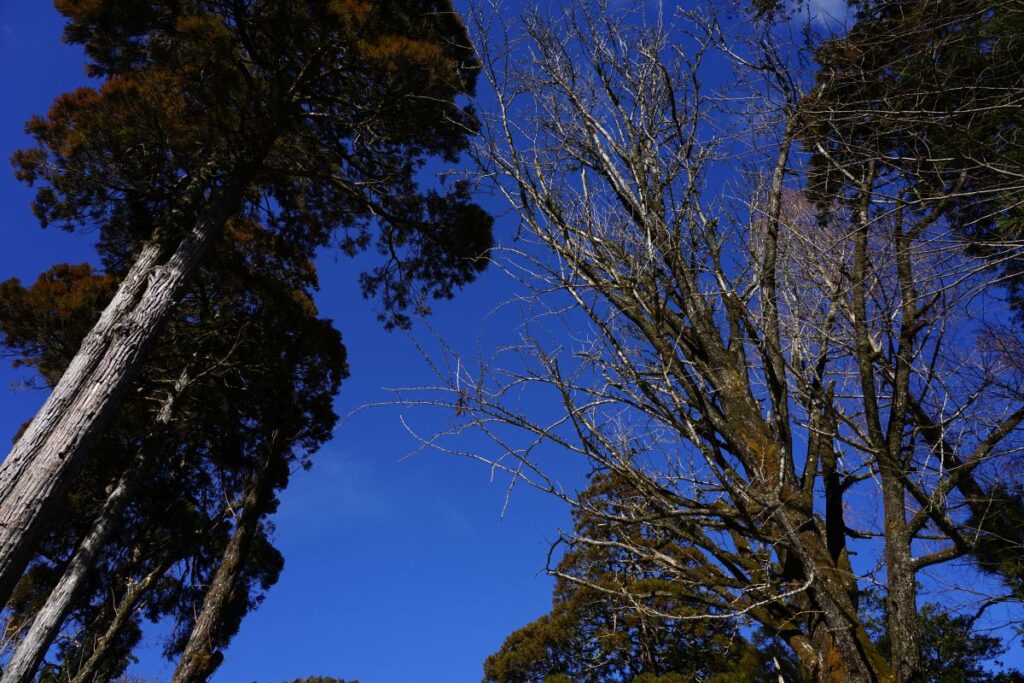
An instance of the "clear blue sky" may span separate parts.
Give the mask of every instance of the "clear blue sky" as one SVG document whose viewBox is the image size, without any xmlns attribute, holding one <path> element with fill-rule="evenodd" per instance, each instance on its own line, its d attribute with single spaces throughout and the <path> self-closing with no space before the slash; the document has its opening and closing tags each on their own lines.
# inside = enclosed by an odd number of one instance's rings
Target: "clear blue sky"
<svg viewBox="0 0 1024 683">
<path fill-rule="evenodd" d="M 246 619 L 214 681 L 271 683 L 314 674 L 360 679 L 361 683 L 445 683 L 481 680 L 481 662 L 515 629 L 549 610 L 551 582 L 542 571 L 549 543 L 569 521 L 566 509 L 543 495 L 521 489 L 501 522 L 505 487 L 482 465 L 431 451 L 402 460 L 417 444 L 402 428 L 401 412 L 429 428 L 430 418 L 392 408 L 361 412 L 343 425 L 318 455 L 313 470 L 295 475 L 276 518 L 277 544 L 286 559 L 285 571 L 260 609 Z M 90 236 L 40 229 L 29 209 L 31 191 L 15 181 L 5 162 L 13 150 L 29 142 L 21 131 L 28 116 L 45 112 L 54 96 L 85 82 L 80 50 L 60 44 L 61 19 L 44 0 L 0 0 L 0 90 L 5 96 L 0 112 L 0 207 L 4 239 L 0 257 L 0 280 L 16 276 L 28 283 L 53 263 L 94 261 Z M 322 289 L 318 302 L 324 315 L 334 319 L 347 344 L 353 376 L 343 385 L 336 409 L 342 415 L 361 404 L 390 398 L 381 388 L 429 383 L 432 379 L 419 353 L 403 333 L 385 333 L 357 292 L 358 267 L 349 260 L 327 254 L 321 260 Z M 452 302 L 438 305 L 430 323 L 452 340 L 472 348 L 480 336 L 508 334 L 509 317 L 488 317 L 488 312 L 509 295 L 499 276 L 492 272 Z M 0 434 L 12 435 L 45 398 L 40 391 L 18 388 L 15 383 L 29 376 L 0 363 Z M 133 671 L 166 681 L 174 667 L 160 657 L 159 632 L 140 647 L 141 662 Z M 509 236 L 512 228 L 505 223 L 498 228 L 501 237 Z"/>
<path fill-rule="evenodd" d="M 262 606 L 245 620 L 214 680 L 219 683 L 276 683 L 312 674 L 357 679 L 364 683 L 457 683 L 480 680 L 482 659 L 497 649 L 507 634 L 549 610 L 552 581 L 542 572 L 549 544 L 569 522 L 566 508 L 550 498 L 521 487 L 504 518 L 500 520 L 506 485 L 480 464 L 429 451 L 404 459 L 418 444 L 403 428 L 402 416 L 429 433 L 432 416 L 414 411 L 382 408 L 362 411 L 340 426 L 334 439 L 319 452 L 313 470 L 295 475 L 275 519 L 277 544 L 287 560 L 284 572 Z M 80 50 L 60 44 L 61 20 L 47 0 L 0 0 L 0 91 L 6 95 L 0 111 L 0 159 L 29 142 L 21 131 L 28 116 L 45 112 L 54 96 L 85 82 Z M 359 405 L 390 399 L 385 387 L 429 385 L 433 378 L 413 343 L 402 333 L 385 333 L 376 321 L 373 306 L 358 295 L 359 264 L 327 252 L 320 260 L 322 287 L 318 302 L 323 314 L 335 320 L 349 350 L 352 376 L 343 386 L 336 409 L 343 416 Z M 16 182 L 7 167 L 0 169 L 0 224 L 5 232 L 0 258 L 0 280 L 16 276 L 29 283 L 53 263 L 95 261 L 90 236 L 40 229 L 29 209 L 31 190 Z M 438 303 L 429 324 L 462 349 L 485 348 L 510 333 L 517 319 L 515 313 L 490 314 L 510 294 L 501 274 L 491 271 L 451 302 Z M 12 435 L 45 398 L 41 392 L 18 386 L 28 376 L 0 363 L 0 435 Z M 132 670 L 156 681 L 169 679 L 174 664 L 161 658 L 161 626 L 155 626 L 137 653 L 142 660 Z M 506 219 L 497 225 L 498 240 L 509 241 L 515 227 Z M 1024 665 L 1018 642 L 1006 661 Z M 421 324 L 416 335 L 430 336 Z"/>
</svg>

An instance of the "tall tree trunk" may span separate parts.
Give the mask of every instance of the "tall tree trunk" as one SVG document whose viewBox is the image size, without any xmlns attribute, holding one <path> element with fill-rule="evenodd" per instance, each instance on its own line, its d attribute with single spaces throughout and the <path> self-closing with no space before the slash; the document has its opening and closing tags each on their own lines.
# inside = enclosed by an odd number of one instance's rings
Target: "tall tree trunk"
<svg viewBox="0 0 1024 683">
<path fill-rule="evenodd" d="M 917 614 L 916 572 L 910 550 L 910 542 L 906 521 L 905 489 L 893 473 L 882 474 L 882 493 L 886 519 L 885 523 L 886 601 L 886 622 L 891 648 L 891 660 L 897 683 L 917 683 L 921 681 L 919 640 Z"/>
<path fill-rule="evenodd" d="M 31 550 L 94 440 L 116 411 L 128 386 L 142 366 L 175 302 L 193 277 L 205 252 L 220 234 L 228 218 L 238 211 L 246 183 L 239 173 L 211 198 L 206 215 L 184 236 L 167 259 L 160 263 L 160 248 L 149 244 L 140 254 L 141 267 L 134 267 L 69 366 L 69 374 L 61 379 L 28 430 L 0 467 L 0 590 L 0 604 L 6 604 L 18 578 L 31 557 Z"/>
<path fill-rule="evenodd" d="M 278 439 L 274 436 L 266 454 L 249 483 L 236 522 L 234 532 L 224 551 L 221 561 L 207 590 L 200 613 L 197 617 L 172 679 L 172 683 L 204 683 L 213 673 L 223 659 L 223 654 L 217 650 L 218 634 L 225 610 L 234 594 L 239 588 L 239 582 L 251 542 L 257 530 L 264 505 L 271 489 L 270 465 L 277 454 L 274 442 Z"/>
<path fill-rule="evenodd" d="M 910 551 L 911 538 L 907 527 L 904 478 L 905 473 L 901 460 L 904 437 L 905 418 L 909 405 L 912 352 L 917 327 L 916 306 L 910 260 L 910 242 L 902 232 L 896 238 L 897 277 L 901 288 L 901 318 L 895 375 L 888 413 L 888 424 L 883 428 L 883 402 L 876 392 L 875 352 L 870 329 L 868 281 L 871 274 L 869 235 L 872 218 L 870 214 L 875 168 L 873 162 L 868 165 L 861 185 L 856 218 L 853 259 L 853 277 L 851 298 L 855 339 L 855 358 L 858 368 L 868 441 L 877 459 L 882 491 L 885 538 L 884 552 L 887 571 L 886 620 L 892 645 L 892 667 L 897 683 L 913 683 L 920 680 L 917 625 L 916 578 Z"/>
<path fill-rule="evenodd" d="M 119 518 L 141 473 L 142 458 L 141 454 L 136 464 L 122 475 L 107 499 L 87 536 L 82 540 L 59 581 L 50 593 L 45 604 L 34 616 L 31 627 L 24 639 L 20 642 L 0 679 L 0 683 L 24 683 L 30 681 L 58 632 L 93 567 L 94 560 L 105 545 Z"/>
<path fill-rule="evenodd" d="M 156 266 L 164 255 L 164 250 L 158 240 L 152 240 L 143 247 L 114 296 L 90 331 L 83 340 L 78 351 L 64 372 L 60 380 L 0 466 L 0 501 L 6 499 L 11 492 L 15 483 L 30 462 L 30 455 L 42 446 L 89 378 L 108 343 L 116 325 L 130 315 Z"/>
<path fill-rule="evenodd" d="M 44 657 L 86 581 L 96 557 L 106 544 L 144 471 L 148 460 L 147 453 L 157 433 L 155 428 L 144 440 L 135 459 L 121 476 L 113 489 L 109 494 L 90 531 L 80 543 L 57 585 L 52 590 L 43 606 L 35 615 L 28 633 L 18 646 L 0 678 L 0 683 L 23 683 L 29 681 Z M 189 383 L 189 372 L 186 368 L 174 383 L 172 389 L 162 401 L 154 422 L 159 428 L 170 423 L 175 403 Z"/>
<path fill-rule="evenodd" d="M 921 327 L 918 318 L 918 295 L 912 273 L 911 240 L 903 228 L 901 219 L 897 219 L 896 252 L 897 275 L 901 296 L 901 316 L 893 391 L 886 442 L 887 449 L 878 455 L 885 517 L 885 555 L 887 578 L 886 608 L 889 637 L 892 644 L 892 664 L 898 683 L 917 683 L 921 681 L 918 625 L 917 619 L 916 572 L 911 555 L 912 535 L 908 529 L 906 502 L 907 491 L 903 483 L 907 474 L 903 459 L 906 419 L 911 401 L 911 380 L 917 332 Z"/>
<path fill-rule="evenodd" d="M 813 680 L 830 683 L 890 683 L 893 679 L 891 670 L 871 641 L 860 619 L 851 597 L 849 572 L 845 564 L 845 556 L 838 562 L 833 560 L 826 543 L 815 530 L 797 531 L 793 528 L 789 532 L 799 539 L 792 552 L 799 557 L 802 574 L 815 577 L 807 594 L 806 610 L 811 640 L 814 646 Z M 782 525 L 793 524 L 791 520 L 784 520 Z"/>
</svg>

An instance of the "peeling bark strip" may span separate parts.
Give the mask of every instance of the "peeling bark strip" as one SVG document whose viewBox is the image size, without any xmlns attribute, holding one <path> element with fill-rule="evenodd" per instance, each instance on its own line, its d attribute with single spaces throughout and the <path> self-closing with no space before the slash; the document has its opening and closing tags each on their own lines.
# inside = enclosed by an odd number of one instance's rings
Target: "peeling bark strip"
<svg viewBox="0 0 1024 683">
<path fill-rule="evenodd" d="M 163 250 L 150 244 L 138 258 L 144 267 L 134 267 L 89 335 L 30 428 L 0 467 L 0 600 L 0 604 L 6 603 L 20 574 L 30 559 L 31 549 L 95 439 L 119 407 L 125 391 L 142 366 L 174 304 L 196 272 L 203 257 L 222 230 L 228 218 L 238 210 L 246 183 L 239 173 L 210 199 L 207 213 L 178 244 L 173 253 L 161 264 L 156 256 Z"/>
<path fill-rule="evenodd" d="M 218 631 L 227 605 L 238 587 L 238 583 L 252 539 L 258 529 L 261 512 L 271 491 L 271 478 L 268 471 L 276 453 L 272 446 L 247 487 L 241 510 L 237 518 L 234 532 L 224 551 L 222 559 L 206 592 L 201 610 L 197 617 L 172 679 L 172 683 L 203 683 L 212 675 L 223 659 L 223 655 L 217 648 Z"/>
</svg>

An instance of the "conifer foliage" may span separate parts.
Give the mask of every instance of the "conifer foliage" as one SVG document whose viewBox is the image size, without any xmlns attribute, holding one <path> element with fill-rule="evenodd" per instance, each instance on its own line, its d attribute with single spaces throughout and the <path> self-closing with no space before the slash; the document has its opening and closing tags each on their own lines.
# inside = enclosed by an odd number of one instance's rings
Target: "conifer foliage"
<svg viewBox="0 0 1024 683">
<path fill-rule="evenodd" d="M 642 495 L 615 474 L 595 474 L 574 513 L 576 533 L 581 540 L 567 551 L 553 572 L 557 576 L 552 611 L 508 636 L 500 651 L 488 658 L 484 665 L 486 683 L 543 683 L 626 681 L 638 683 L 686 683 L 693 680 L 742 683 L 760 680 L 770 673 L 770 656 L 754 647 L 741 634 L 737 624 L 731 620 L 672 618 L 666 615 L 699 615 L 706 609 L 700 598 L 653 563 L 643 563 L 620 549 L 618 543 L 639 544 L 660 551 L 686 565 L 691 550 L 649 524 L 627 522 L 609 523 L 608 518 L 624 519 L 621 510 Z"/>
<path fill-rule="evenodd" d="M 381 318 L 390 326 L 408 325 L 410 311 L 422 311 L 430 297 L 446 297 L 476 276 L 490 243 L 490 218 L 469 200 L 466 187 L 457 184 L 447 193 L 419 191 L 415 177 L 430 156 L 454 161 L 476 125 L 471 111 L 455 99 L 472 91 L 476 67 L 465 33 L 447 1 L 427 0 L 379 4 L 352 0 L 226 1 L 60 0 L 56 6 L 68 19 L 65 38 L 85 46 L 91 74 L 104 79 L 98 87 L 80 89 L 59 97 L 47 115 L 32 120 L 27 127 L 39 144 L 14 156 L 18 177 L 38 187 L 34 209 L 44 224 L 98 228 L 107 268 L 121 278 L 119 287 L 41 409 L 0 468 L 0 597 L 7 597 L 73 478 L 159 341 L 159 332 L 223 235 L 244 235 L 243 224 L 261 225 L 267 232 L 266 246 L 296 258 L 307 258 L 334 239 L 349 254 L 375 244 L 383 263 L 363 276 L 364 291 L 381 296 Z"/>
<path fill-rule="evenodd" d="M 473 111 L 459 99 L 472 93 L 477 67 L 464 29 L 447 0 L 372 3 L 355 0 L 296 0 L 268 3 L 249 0 L 57 0 L 57 8 L 67 19 L 65 38 L 84 47 L 98 85 L 67 93 L 27 126 L 37 145 L 14 155 L 17 176 L 37 188 L 34 209 L 43 225 L 96 230 L 103 269 L 58 264 L 28 288 L 13 280 L 0 285 L 0 333 L 16 364 L 34 367 L 53 391 L 0 467 L 0 596 L 9 609 L 6 634 L 15 647 L 2 681 L 52 680 L 110 680 L 125 671 L 144 619 L 174 619 L 164 654 L 179 659 L 174 681 L 206 681 L 223 659 L 222 650 L 280 573 L 284 560 L 271 543 L 270 515 L 293 469 L 305 466 L 336 425 L 331 401 L 348 370 L 340 335 L 311 302 L 318 285 L 313 256 L 332 244 L 349 255 L 372 247 L 381 258 L 361 279 L 364 294 L 377 297 L 385 327 L 404 327 L 435 298 L 447 298 L 481 272 L 491 241 L 491 218 L 471 201 L 464 183 L 422 191 L 417 181 L 429 160 L 456 161 L 476 127 Z"/>
<path fill-rule="evenodd" d="M 1021 302 L 1022 260 L 1013 245 L 1024 229 L 1024 190 L 1020 181 L 1024 160 L 1020 124 L 1020 102 L 1024 92 L 1024 11 L 1013 1 L 943 0 L 860 0 L 852 3 L 857 19 L 849 32 L 824 43 L 816 52 L 818 85 L 803 105 L 804 136 L 813 155 L 809 179 L 816 196 L 829 198 L 850 193 L 848 173 L 859 177 L 865 164 L 873 163 L 878 184 L 905 190 L 920 214 L 950 219 L 950 226 L 972 240 L 976 250 L 1006 270 L 1016 305 Z"/>
</svg>

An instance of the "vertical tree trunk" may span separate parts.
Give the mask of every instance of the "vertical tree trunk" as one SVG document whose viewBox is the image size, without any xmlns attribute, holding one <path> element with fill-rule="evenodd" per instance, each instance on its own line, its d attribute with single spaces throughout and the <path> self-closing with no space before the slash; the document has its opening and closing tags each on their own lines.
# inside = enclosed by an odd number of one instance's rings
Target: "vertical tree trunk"
<svg viewBox="0 0 1024 683">
<path fill-rule="evenodd" d="M 258 528 L 261 513 L 271 489 L 269 469 L 276 450 L 271 444 L 266 455 L 251 479 L 246 491 L 233 534 L 223 553 L 222 559 L 206 592 L 201 610 L 196 620 L 173 676 L 172 683 L 204 683 L 213 673 L 223 659 L 223 654 L 217 650 L 219 629 L 225 610 L 239 585 L 238 585 L 251 542 Z"/>
<path fill-rule="evenodd" d="M 873 162 L 868 167 L 861 185 L 854 242 L 852 304 L 856 362 L 858 366 L 868 440 L 877 458 L 881 482 L 884 514 L 886 577 L 886 619 L 892 650 L 892 667 L 897 683 L 913 683 L 920 680 L 917 624 L 916 577 L 910 553 L 911 540 L 907 525 L 903 466 L 901 462 L 906 414 L 909 408 L 910 380 L 916 320 L 916 305 L 910 269 L 909 242 L 901 232 L 897 237 L 896 248 L 897 276 L 901 289 L 902 303 L 897 364 L 888 414 L 888 425 L 883 429 L 883 402 L 876 393 L 875 353 L 869 328 L 868 281 L 870 270 L 869 231 L 872 221 L 869 211 L 876 174 Z"/>
<path fill-rule="evenodd" d="M 887 436 L 887 450 L 879 455 L 879 460 L 885 518 L 885 554 L 887 573 L 886 609 L 893 667 L 898 683 L 917 683 L 921 681 L 918 625 L 917 620 L 916 572 L 911 555 L 912 533 L 908 530 L 905 487 L 906 467 L 903 462 L 904 434 L 911 396 L 911 385 L 917 333 L 919 329 L 917 293 L 913 276 L 911 239 L 897 218 L 896 267 L 901 297 L 899 339 Z"/>
<path fill-rule="evenodd" d="M 893 473 L 882 473 L 883 501 L 885 516 L 886 607 L 886 622 L 891 648 L 891 660 L 897 683 L 916 683 L 921 682 L 919 641 L 917 615 L 916 573 L 910 551 L 910 542 L 906 521 L 905 489 Z"/>
<path fill-rule="evenodd" d="M 207 213 L 178 244 L 168 258 L 159 264 L 159 248 L 147 245 L 140 256 L 140 267 L 133 269 L 69 366 L 69 374 L 62 378 L 26 433 L 0 467 L 0 590 L 0 604 L 6 604 L 16 582 L 30 558 L 34 544 L 93 442 L 117 409 L 128 386 L 139 371 L 179 295 L 193 277 L 202 258 L 230 216 L 238 210 L 246 183 L 237 176 L 212 198 Z"/>
</svg>

